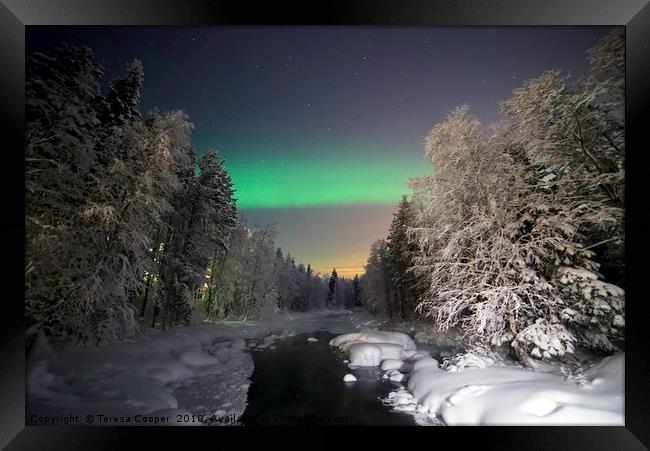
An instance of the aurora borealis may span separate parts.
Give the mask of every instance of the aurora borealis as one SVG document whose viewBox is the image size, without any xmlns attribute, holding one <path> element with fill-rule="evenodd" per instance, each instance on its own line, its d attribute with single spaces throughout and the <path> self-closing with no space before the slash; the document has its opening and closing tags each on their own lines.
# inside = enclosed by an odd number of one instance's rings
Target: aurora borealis
<svg viewBox="0 0 650 451">
<path fill-rule="evenodd" d="M 237 188 L 238 204 L 241 208 L 273 208 L 327 206 L 346 206 L 362 204 L 391 204 L 407 191 L 403 182 L 409 177 L 425 173 L 428 169 L 422 162 L 402 160 L 396 162 L 388 157 L 379 157 L 370 161 L 363 161 L 356 156 L 359 154 L 350 149 L 350 157 L 343 153 L 334 156 L 321 154 L 307 158 L 288 159 L 281 161 L 260 158 L 256 165 L 236 158 L 229 160 L 228 167 Z"/>
<path fill-rule="evenodd" d="M 422 142 L 429 129 L 457 105 L 468 103 L 486 126 L 498 118 L 498 104 L 524 81 L 550 69 L 560 69 L 579 77 L 588 67 L 584 52 L 609 30 L 602 27 L 407 28 L 393 27 L 46 27 L 27 27 L 27 52 L 40 51 L 46 53 L 62 42 L 90 46 L 107 70 L 106 79 L 123 69 L 127 61 L 137 58 L 143 61 L 145 78 L 142 95 L 143 111 L 155 107 L 164 110 L 183 109 L 195 125 L 193 141 L 199 155 L 211 148 L 218 150 L 234 182 L 239 206 L 252 225 L 275 220 L 279 226 L 278 244 L 302 262 L 309 263 L 318 271 L 325 272 L 335 266 L 342 277 L 362 272 L 371 241 L 384 237 L 400 195 L 409 193 L 404 181 L 432 170 L 423 157 Z"/>
</svg>

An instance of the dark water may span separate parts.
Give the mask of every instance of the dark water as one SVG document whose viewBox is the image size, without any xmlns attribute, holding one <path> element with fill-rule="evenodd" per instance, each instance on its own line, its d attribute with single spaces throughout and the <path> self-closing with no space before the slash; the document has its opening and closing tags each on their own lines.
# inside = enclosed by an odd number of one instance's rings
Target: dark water
<svg viewBox="0 0 650 451">
<path fill-rule="evenodd" d="M 255 366 L 248 394 L 248 405 L 242 417 L 242 424 L 247 425 L 408 425 L 415 425 L 411 416 L 400 412 L 393 412 L 380 401 L 395 387 L 394 383 L 380 380 L 382 373 L 379 368 L 366 368 L 351 370 L 343 363 L 344 355 L 335 348 L 329 346 L 328 341 L 336 335 L 329 332 L 321 331 L 294 336 L 275 343 L 276 349 L 251 350 Z M 347 373 L 353 373 L 358 380 L 352 383 L 343 383 L 343 376 Z M 318 338 L 318 343 L 306 342 L 309 337 Z"/>
</svg>

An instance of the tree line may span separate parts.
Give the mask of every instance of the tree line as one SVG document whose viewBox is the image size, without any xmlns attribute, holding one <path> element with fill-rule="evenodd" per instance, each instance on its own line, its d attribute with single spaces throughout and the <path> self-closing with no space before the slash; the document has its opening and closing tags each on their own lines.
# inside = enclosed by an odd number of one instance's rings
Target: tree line
<svg viewBox="0 0 650 451">
<path fill-rule="evenodd" d="M 387 239 L 373 243 L 361 285 L 363 303 L 375 311 L 402 318 L 419 313 L 442 331 L 459 326 L 471 342 L 504 349 L 531 368 L 547 360 L 575 361 L 576 348 L 606 353 L 616 350 L 615 342 L 624 338 L 624 206 L 625 196 L 624 61 L 624 32 L 616 29 L 588 51 L 590 71 L 575 82 L 559 71 L 548 71 L 522 85 L 501 106 L 502 120 L 486 134 L 467 105 L 455 109 L 429 132 L 424 147 L 433 172 L 408 181 L 413 195 L 400 201 Z"/>
<path fill-rule="evenodd" d="M 190 118 L 182 111 L 140 113 L 140 91 L 144 77 L 143 65 L 137 59 L 128 64 L 124 73 L 102 85 L 104 68 L 95 62 L 90 48 L 62 45 L 51 57 L 37 52 L 27 58 L 25 161 L 25 211 L 26 245 L 25 290 L 28 337 L 41 330 L 46 336 L 72 339 L 86 345 L 130 335 L 142 324 L 165 328 L 189 323 L 196 314 L 212 322 L 233 318 L 253 318 L 280 309 L 305 310 L 343 305 L 331 299 L 331 280 L 294 261 L 275 246 L 275 225 L 257 228 L 248 227 L 237 210 L 234 188 L 223 161 L 211 150 L 199 157 L 192 146 Z M 334 284 L 343 287 L 350 281 Z"/>
</svg>

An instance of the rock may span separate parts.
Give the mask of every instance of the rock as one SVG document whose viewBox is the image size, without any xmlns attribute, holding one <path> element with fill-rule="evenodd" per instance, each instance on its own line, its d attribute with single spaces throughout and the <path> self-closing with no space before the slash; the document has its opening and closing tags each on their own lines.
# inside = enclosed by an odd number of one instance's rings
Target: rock
<svg viewBox="0 0 650 451">
<path fill-rule="evenodd" d="M 381 369 L 385 371 L 392 370 L 398 370 L 402 367 L 403 363 L 403 361 L 395 359 L 384 359 L 381 364 Z"/>
<path fill-rule="evenodd" d="M 392 371 L 390 374 L 389 379 L 392 381 L 396 382 L 400 382 L 404 379 L 404 375 L 398 371 Z"/>
<path fill-rule="evenodd" d="M 344 382 L 353 382 L 357 381 L 357 378 L 353 375 L 349 373 L 345 375 L 343 379 Z"/>
</svg>

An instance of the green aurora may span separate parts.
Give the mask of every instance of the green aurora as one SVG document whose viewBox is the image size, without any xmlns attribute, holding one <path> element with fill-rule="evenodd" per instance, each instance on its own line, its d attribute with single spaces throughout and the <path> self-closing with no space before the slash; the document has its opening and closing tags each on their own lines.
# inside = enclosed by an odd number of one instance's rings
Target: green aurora
<svg viewBox="0 0 650 451">
<path fill-rule="evenodd" d="M 242 160 L 226 158 L 225 162 L 235 187 L 238 206 L 242 208 L 274 208 L 297 207 L 395 204 L 402 194 L 409 194 L 406 179 L 431 172 L 431 167 L 422 160 L 411 158 L 400 159 L 389 155 L 378 155 L 365 160 L 354 156 L 359 154 L 351 151 L 347 156 L 324 152 L 305 158 L 290 157 L 281 161 L 276 157 L 260 155 L 253 159 L 249 158 Z"/>
</svg>

